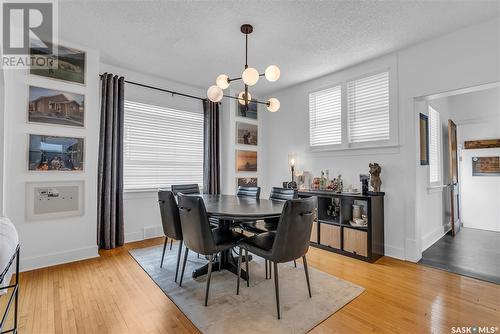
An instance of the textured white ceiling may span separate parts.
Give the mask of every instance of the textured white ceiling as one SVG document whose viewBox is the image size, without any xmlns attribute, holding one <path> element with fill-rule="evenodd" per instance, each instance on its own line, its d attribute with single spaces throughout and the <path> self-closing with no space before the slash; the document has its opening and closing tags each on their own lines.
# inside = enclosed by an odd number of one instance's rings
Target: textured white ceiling
<svg viewBox="0 0 500 334">
<path fill-rule="evenodd" d="M 260 81 L 252 90 L 261 94 L 311 79 L 360 62 L 451 31 L 495 17 L 500 15 L 500 1 L 273 1 L 63 1 L 59 1 L 59 30 L 62 38 L 100 50 L 103 62 L 137 71 L 171 79 L 198 87 L 207 87 L 212 84 L 218 74 L 225 73 L 231 76 L 240 76 L 244 63 L 244 35 L 238 30 L 242 23 L 254 24 L 254 32 L 249 39 L 249 64 L 263 71 L 268 64 L 280 65 L 282 75 L 279 81 L 274 83 Z"/>
</svg>

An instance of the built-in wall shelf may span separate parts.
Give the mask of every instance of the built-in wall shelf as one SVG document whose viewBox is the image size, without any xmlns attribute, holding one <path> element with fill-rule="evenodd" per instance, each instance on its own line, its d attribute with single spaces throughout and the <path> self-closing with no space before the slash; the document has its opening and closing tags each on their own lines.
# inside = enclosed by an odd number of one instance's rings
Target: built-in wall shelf
<svg viewBox="0 0 500 334">
<path fill-rule="evenodd" d="M 328 191 L 315 191 L 299 191 L 299 197 L 316 197 L 316 218 L 313 224 L 310 242 L 312 246 L 355 258 L 369 262 L 373 262 L 384 255 L 384 195 L 366 195 L 335 193 Z M 363 218 L 364 216 L 366 222 L 366 226 L 354 226 L 350 223 L 353 221 L 353 211 L 355 205 L 358 215 L 360 211 Z"/>
</svg>

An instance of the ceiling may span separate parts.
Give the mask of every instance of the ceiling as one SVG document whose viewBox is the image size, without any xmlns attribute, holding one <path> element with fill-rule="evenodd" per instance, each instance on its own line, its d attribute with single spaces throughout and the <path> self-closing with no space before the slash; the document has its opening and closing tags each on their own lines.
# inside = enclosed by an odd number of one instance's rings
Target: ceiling
<svg viewBox="0 0 500 334">
<path fill-rule="evenodd" d="M 262 72 L 268 64 L 277 64 L 281 69 L 281 78 L 277 83 L 259 82 L 252 91 L 262 94 L 317 77 L 366 60 L 457 29 L 496 17 L 500 15 L 500 1 L 253 1 L 61 1 L 59 3 L 59 32 L 62 38 L 92 48 L 100 50 L 102 62 L 148 74 L 166 78 L 197 87 L 208 87 L 213 83 L 217 75 L 223 73 L 233 77 L 241 74 L 244 63 L 244 36 L 239 29 L 241 23 L 252 23 L 255 31 L 249 37 L 249 64 Z"/>
</svg>

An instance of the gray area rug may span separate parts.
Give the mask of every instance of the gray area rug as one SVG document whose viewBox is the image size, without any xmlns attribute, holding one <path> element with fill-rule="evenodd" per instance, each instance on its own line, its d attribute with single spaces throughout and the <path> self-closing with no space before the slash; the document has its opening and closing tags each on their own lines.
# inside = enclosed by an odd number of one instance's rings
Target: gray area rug
<svg viewBox="0 0 500 334">
<path fill-rule="evenodd" d="M 226 270 L 213 272 L 211 282 L 208 306 L 203 306 L 206 283 L 206 275 L 195 279 L 191 277 L 192 271 L 208 262 L 203 258 L 197 259 L 196 254 L 190 251 L 182 288 L 174 281 L 178 244 L 174 244 L 173 249 L 166 252 L 163 268 L 159 267 L 161 258 L 162 246 L 131 250 L 130 253 L 139 264 L 162 290 L 194 324 L 202 333 L 304 333 L 310 330 L 351 301 L 363 292 L 363 288 L 310 267 L 310 275 L 312 291 L 312 299 L 308 295 L 304 271 L 301 263 L 297 263 L 297 268 L 294 268 L 293 263 L 279 264 L 281 320 L 277 320 L 274 287 L 274 280 L 265 279 L 264 259 L 254 256 L 250 264 L 250 287 L 246 287 L 246 281 L 240 280 L 240 295 L 236 295 L 236 275 Z"/>
</svg>

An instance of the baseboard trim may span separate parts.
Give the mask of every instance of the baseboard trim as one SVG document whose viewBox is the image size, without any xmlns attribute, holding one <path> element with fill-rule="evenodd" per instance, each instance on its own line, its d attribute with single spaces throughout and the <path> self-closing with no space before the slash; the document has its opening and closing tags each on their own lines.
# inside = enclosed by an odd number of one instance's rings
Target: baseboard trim
<svg viewBox="0 0 500 334">
<path fill-rule="evenodd" d="M 96 245 L 82 248 L 65 251 L 63 252 L 51 253 L 44 255 L 34 257 L 24 258 L 21 257 L 20 268 L 21 272 L 57 265 L 72 262 L 93 258 L 98 257 L 99 255 L 98 250 L 98 246 Z M 22 248 L 21 253 L 22 255 Z"/>
<path fill-rule="evenodd" d="M 441 226 L 428 233 L 424 236 L 422 238 L 422 252 L 424 251 L 436 242 L 446 234 L 449 230 L 449 225 L 444 225 L 446 226 Z"/>
<path fill-rule="evenodd" d="M 385 250 L 385 256 L 386 256 L 402 260 L 406 259 L 404 257 L 405 251 L 404 253 L 404 248 L 397 247 L 385 244 L 387 245 L 384 246 Z"/>
<path fill-rule="evenodd" d="M 138 241 L 144 240 L 144 236 L 142 232 L 138 232 L 139 231 L 135 232 L 125 233 L 125 243 L 133 242 Z"/>
</svg>

